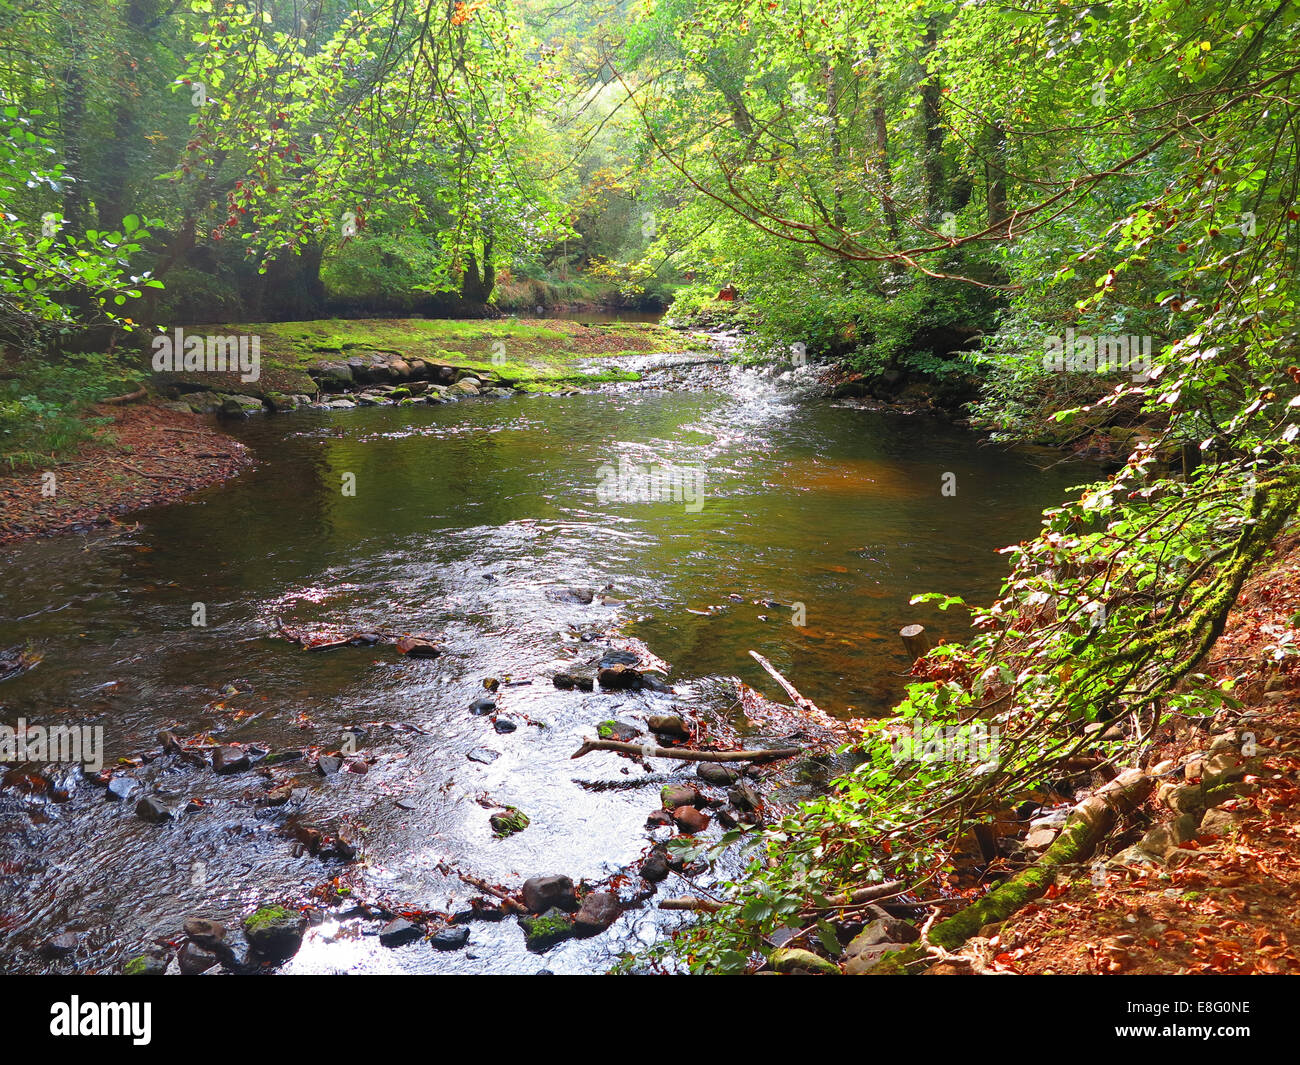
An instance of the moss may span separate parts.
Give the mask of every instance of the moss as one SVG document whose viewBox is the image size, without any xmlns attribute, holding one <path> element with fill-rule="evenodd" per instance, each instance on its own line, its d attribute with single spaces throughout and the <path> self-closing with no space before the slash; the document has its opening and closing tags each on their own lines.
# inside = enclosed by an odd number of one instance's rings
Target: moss
<svg viewBox="0 0 1300 1065">
<path fill-rule="evenodd" d="M 597 734 L 599 739 L 610 739 L 614 737 L 615 731 L 617 724 L 615 721 L 610 720 L 597 723 Z"/>
<path fill-rule="evenodd" d="M 260 908 L 244 920 L 245 931 L 252 932 L 273 925 L 278 922 L 293 919 L 295 915 L 284 907 L 276 905 Z"/>
<path fill-rule="evenodd" d="M 131 960 L 125 966 L 122 972 L 126 975 L 142 975 L 147 974 L 149 967 L 149 959 L 144 956 L 141 956 Z"/>
<path fill-rule="evenodd" d="M 490 823 L 497 838 L 505 838 L 527 828 L 530 824 L 530 818 L 526 814 L 514 807 L 506 807 L 505 812 L 494 814 L 490 819 Z"/>
</svg>

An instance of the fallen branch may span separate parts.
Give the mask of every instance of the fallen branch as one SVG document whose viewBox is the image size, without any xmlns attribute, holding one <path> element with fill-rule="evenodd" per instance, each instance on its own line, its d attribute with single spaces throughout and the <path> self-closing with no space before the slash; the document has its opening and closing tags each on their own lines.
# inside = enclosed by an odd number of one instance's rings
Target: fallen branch
<svg viewBox="0 0 1300 1065">
<path fill-rule="evenodd" d="M 682 910 L 715 913 L 722 909 L 724 904 L 714 900 L 690 896 L 684 896 L 661 900 L 658 908 L 664 910 Z"/>
<path fill-rule="evenodd" d="M 801 694 L 765 657 L 756 651 L 750 649 L 749 654 L 781 685 L 796 706 L 808 712 L 820 715 L 824 713 L 809 699 Z"/>
<path fill-rule="evenodd" d="M 1029 902 L 1045 893 L 1061 868 L 1086 862 L 1121 815 L 1130 811 L 1146 799 L 1154 787 L 1155 779 L 1140 769 L 1129 769 L 1075 807 L 1056 840 L 1033 865 L 1003 883 L 976 902 L 934 927 L 922 941 L 903 950 L 886 954 L 869 970 L 873 974 L 895 974 L 907 972 L 919 963 L 955 950 L 987 924 L 1003 921 Z"/>
<path fill-rule="evenodd" d="M 97 402 L 106 405 L 118 405 L 144 398 L 147 394 L 146 387 L 142 386 L 135 391 L 122 395 L 103 399 Z"/>
<path fill-rule="evenodd" d="M 579 750 L 572 755 L 573 760 L 595 751 L 605 750 L 645 757 L 669 758 L 682 760 L 714 762 L 767 761 L 794 756 L 803 753 L 803 748 L 787 748 L 758 750 L 707 751 L 659 747 L 652 744 L 642 744 L 600 739 L 586 739 Z"/>
<path fill-rule="evenodd" d="M 512 912 L 523 914 L 528 912 L 526 907 L 518 901 L 506 890 L 491 884 L 479 878 L 463 872 L 459 870 L 455 870 L 457 876 L 463 881 L 473 887 L 500 900 L 503 904 L 504 908 Z"/>
</svg>

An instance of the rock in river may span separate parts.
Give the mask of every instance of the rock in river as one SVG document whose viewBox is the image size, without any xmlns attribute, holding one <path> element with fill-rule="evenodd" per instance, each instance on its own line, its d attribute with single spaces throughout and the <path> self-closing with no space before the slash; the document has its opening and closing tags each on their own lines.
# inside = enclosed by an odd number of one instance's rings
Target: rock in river
<svg viewBox="0 0 1300 1065">
<path fill-rule="evenodd" d="M 731 766 L 719 763 L 702 762 L 698 764 L 696 772 L 698 777 L 705 782 L 717 786 L 730 786 L 740 779 L 742 774 L 740 770 Z"/>
<path fill-rule="evenodd" d="M 704 830 L 709 825 L 709 817 L 694 807 L 686 805 L 677 808 L 672 811 L 674 821 L 683 833 L 692 834 Z"/>
<path fill-rule="evenodd" d="M 135 810 L 137 816 L 150 823 L 160 824 L 172 819 L 173 815 L 169 808 L 159 799 L 151 796 L 140 800 L 137 804 Z"/>
<path fill-rule="evenodd" d="M 249 768 L 250 762 L 248 752 L 242 747 L 235 745 L 228 745 L 216 749 L 213 753 L 213 759 L 212 763 L 214 771 L 219 774 L 230 774 L 240 772 Z"/>
<path fill-rule="evenodd" d="M 256 953 L 270 960 L 284 960 L 296 953 L 301 944 L 308 923 L 305 917 L 279 906 L 268 906 L 258 910 L 245 919 L 243 925 L 250 945 Z"/>
<path fill-rule="evenodd" d="M 442 951 L 452 951 L 462 949 L 466 944 L 469 937 L 469 928 L 462 926 L 449 926 L 441 929 L 431 937 L 430 942 L 434 949 Z"/>
<path fill-rule="evenodd" d="M 682 739 L 690 739 L 690 733 L 682 718 L 677 715 L 655 715 L 648 718 L 647 723 L 651 731 L 660 736 Z"/>
<path fill-rule="evenodd" d="M 671 811 L 683 806 L 697 806 L 702 804 L 703 800 L 701 795 L 695 788 L 688 785 L 674 783 L 664 785 L 661 789 L 661 800 L 664 808 Z"/>
<path fill-rule="evenodd" d="M 569 911 L 575 910 L 578 906 L 573 882 L 569 877 L 561 875 L 534 876 L 524 882 L 522 890 L 524 904 L 531 913 L 540 914 L 552 908 L 557 908 Z"/>
<path fill-rule="evenodd" d="M 419 927 L 404 919 L 398 918 L 387 923 L 379 934 L 379 940 L 385 946 L 392 948 L 399 947 L 421 938 L 424 934 Z"/>
<path fill-rule="evenodd" d="M 181 973 L 185 975 L 198 975 L 216 966 L 219 962 L 217 955 L 194 942 L 190 941 L 185 943 L 181 948 L 178 955 L 178 961 Z"/>
<path fill-rule="evenodd" d="M 621 909 L 617 896 L 608 892 L 598 892 L 585 896 L 574 920 L 575 933 L 581 936 L 595 935 L 609 928 L 618 917 Z"/>
<path fill-rule="evenodd" d="M 540 915 L 521 916 L 518 920 L 521 927 L 524 931 L 527 949 L 534 952 L 543 952 L 574 935 L 574 927 L 571 919 L 557 908 L 553 908 Z"/>
</svg>

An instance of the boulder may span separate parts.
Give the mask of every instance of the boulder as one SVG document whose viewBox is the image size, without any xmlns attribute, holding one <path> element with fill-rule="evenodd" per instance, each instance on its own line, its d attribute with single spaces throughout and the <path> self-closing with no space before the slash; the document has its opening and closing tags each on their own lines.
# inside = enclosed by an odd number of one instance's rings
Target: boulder
<svg viewBox="0 0 1300 1065">
<path fill-rule="evenodd" d="M 216 949 L 217 945 L 225 939 L 226 931 L 224 925 L 216 921 L 203 918 L 188 918 L 183 923 L 183 929 L 186 935 L 200 946 L 210 950 Z"/>
<path fill-rule="evenodd" d="M 660 795 L 663 807 L 668 810 L 673 810 L 682 806 L 700 806 L 703 802 L 703 798 L 698 790 L 689 785 L 681 784 L 666 784 L 661 789 Z"/>
<path fill-rule="evenodd" d="M 329 391 L 342 391 L 350 388 L 354 383 L 353 371 L 347 362 L 338 361 L 318 363 L 308 368 L 309 375 L 320 384 L 323 389 Z"/>
<path fill-rule="evenodd" d="M 463 926 L 448 926 L 441 929 L 431 937 L 430 942 L 434 949 L 442 951 L 455 951 L 463 948 L 468 941 L 470 932 L 468 928 Z"/>
<path fill-rule="evenodd" d="M 840 975 L 839 967 L 827 959 L 806 950 L 795 948 L 782 948 L 772 952 L 768 960 L 769 965 L 777 972 L 784 974 L 817 975 Z"/>
<path fill-rule="evenodd" d="M 616 720 L 607 720 L 599 723 L 596 727 L 597 736 L 602 739 L 612 740 L 620 742 L 631 742 L 641 735 L 641 730 L 634 725 Z"/>
<path fill-rule="evenodd" d="M 608 892 L 597 892 L 585 896 L 574 919 L 575 932 L 580 936 L 594 935 L 604 931 L 612 925 L 622 910 L 617 896 Z"/>
<path fill-rule="evenodd" d="M 525 934 L 526 949 L 535 952 L 543 952 L 574 935 L 574 927 L 571 919 L 557 908 L 553 908 L 540 915 L 520 916 L 518 921 Z"/>
<path fill-rule="evenodd" d="M 244 920 L 243 927 L 252 950 L 262 957 L 274 961 L 284 960 L 296 953 L 300 946 L 308 924 L 306 917 L 280 906 L 271 906 L 258 909 Z"/>
<path fill-rule="evenodd" d="M 416 925 L 402 918 L 398 918 L 388 922 L 379 933 L 379 940 L 385 947 L 396 948 L 415 941 L 423 937 L 423 931 Z"/>
<path fill-rule="evenodd" d="M 251 763 L 247 750 L 237 745 L 228 745 L 216 749 L 213 753 L 212 767 L 217 774 L 230 774 L 240 772 L 248 769 Z"/>
<path fill-rule="evenodd" d="M 151 796 L 141 799 L 137 804 L 135 810 L 136 815 L 147 822 L 155 824 L 160 824 L 172 819 L 173 815 L 170 809 L 157 797 Z"/>
<path fill-rule="evenodd" d="M 695 774 L 704 782 L 717 786 L 729 786 L 739 780 L 743 774 L 741 770 L 732 766 L 721 763 L 699 762 Z"/>
<path fill-rule="evenodd" d="M 656 846 L 642 862 L 640 872 L 643 879 L 652 883 L 656 883 L 666 879 L 670 872 L 666 851 Z"/>
<path fill-rule="evenodd" d="M 664 736 L 676 739 L 690 739 L 690 732 L 682 718 L 677 715 L 654 715 L 649 717 L 647 723 L 650 730 L 659 736 Z"/>
<path fill-rule="evenodd" d="M 594 681 L 592 677 L 566 672 L 554 674 L 553 683 L 556 688 L 563 690 L 573 690 L 594 691 Z"/>
<path fill-rule="evenodd" d="M 553 908 L 569 911 L 577 909 L 578 905 L 573 881 L 569 877 L 561 875 L 545 875 L 530 878 L 524 882 L 522 890 L 524 904 L 531 914 L 541 914 Z"/>
<path fill-rule="evenodd" d="M 399 639 L 396 644 L 397 651 L 401 654 L 417 658 L 431 658 L 438 657 L 442 652 L 442 648 L 433 641 L 423 637 L 407 636 Z"/>
<path fill-rule="evenodd" d="M 178 962 L 180 970 L 183 975 L 197 975 L 203 973 L 219 964 L 219 957 L 213 952 L 206 949 L 195 942 L 189 941 L 182 946 L 178 954 Z"/>
<path fill-rule="evenodd" d="M 681 831 L 687 834 L 694 834 L 707 828 L 709 821 L 709 816 L 692 806 L 680 806 L 672 811 L 673 820 Z"/>
<path fill-rule="evenodd" d="M 613 690 L 635 690 L 641 686 L 641 673 L 633 667 L 622 664 L 617 664 L 606 667 L 599 669 L 598 678 L 601 687 Z"/>
</svg>

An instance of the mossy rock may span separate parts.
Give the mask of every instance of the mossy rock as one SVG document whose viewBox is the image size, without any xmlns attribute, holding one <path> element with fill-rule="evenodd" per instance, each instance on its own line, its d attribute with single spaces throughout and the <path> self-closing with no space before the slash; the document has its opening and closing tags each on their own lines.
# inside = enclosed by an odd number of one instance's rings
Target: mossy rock
<svg viewBox="0 0 1300 1065">
<path fill-rule="evenodd" d="M 124 975 L 164 975 L 168 963 L 163 959 L 150 955 L 142 955 L 127 962 L 122 971 Z"/>
<path fill-rule="evenodd" d="M 795 948 L 782 948 L 773 952 L 769 958 L 769 965 L 777 972 L 787 974 L 841 975 L 839 966 L 825 958 L 806 950 Z"/>
<path fill-rule="evenodd" d="M 561 942 L 573 937 L 575 932 L 572 920 L 569 916 L 557 908 L 552 908 L 543 914 L 535 916 L 521 916 L 518 921 L 525 934 L 526 947 L 530 951 L 538 953 L 544 952 Z"/>
<path fill-rule="evenodd" d="M 525 813 L 512 806 L 506 808 L 504 812 L 493 814 L 490 818 L 490 824 L 497 838 L 505 838 L 527 828 L 530 824 L 530 818 Z"/>
</svg>

